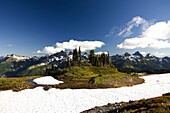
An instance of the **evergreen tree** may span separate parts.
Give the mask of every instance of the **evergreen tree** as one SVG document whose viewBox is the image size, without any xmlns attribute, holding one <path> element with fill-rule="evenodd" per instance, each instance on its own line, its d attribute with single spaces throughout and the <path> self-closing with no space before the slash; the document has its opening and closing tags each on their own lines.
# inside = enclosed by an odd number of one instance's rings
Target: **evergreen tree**
<svg viewBox="0 0 170 113">
<path fill-rule="evenodd" d="M 78 61 L 78 54 L 77 49 L 76 47 L 73 51 L 73 61 L 76 62 Z"/>
<path fill-rule="evenodd" d="M 98 58 L 99 66 L 103 65 L 102 64 L 102 62 L 101 55 L 98 55 Z"/>
<path fill-rule="evenodd" d="M 79 65 L 81 65 L 82 57 L 81 52 L 81 48 L 79 47 L 78 55 L 79 57 Z"/>
<path fill-rule="evenodd" d="M 102 53 L 101 55 L 102 65 L 105 66 L 106 62 L 106 57 L 105 53 Z"/>
<path fill-rule="evenodd" d="M 96 66 L 99 66 L 99 55 L 96 55 Z"/>
<path fill-rule="evenodd" d="M 107 58 L 107 65 L 110 65 L 110 55 L 108 51 Z"/>
<path fill-rule="evenodd" d="M 71 67 L 71 61 L 69 57 L 67 59 L 67 67 Z"/>
<path fill-rule="evenodd" d="M 53 63 L 51 65 L 51 70 L 54 71 L 55 71 L 55 67 Z"/>
<path fill-rule="evenodd" d="M 94 54 L 94 50 L 91 50 L 90 52 L 89 59 L 89 63 L 91 63 L 91 65 L 96 66 L 111 66 L 110 63 L 111 65 L 110 61 L 110 57 L 109 52 L 107 54 L 103 53 L 100 55 L 96 55 Z"/>
<path fill-rule="evenodd" d="M 90 51 L 89 60 L 89 64 L 90 62 L 93 66 L 94 64 L 94 59 L 95 53 L 94 55 L 94 50 L 92 50 Z"/>
<path fill-rule="evenodd" d="M 93 66 L 97 66 L 97 56 L 94 56 L 94 59 Z"/>
</svg>

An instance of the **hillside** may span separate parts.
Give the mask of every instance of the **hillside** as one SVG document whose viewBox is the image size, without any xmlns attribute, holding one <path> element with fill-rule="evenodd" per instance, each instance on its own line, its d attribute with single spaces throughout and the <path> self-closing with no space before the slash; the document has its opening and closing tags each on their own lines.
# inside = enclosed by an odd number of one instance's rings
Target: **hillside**
<svg viewBox="0 0 170 113">
<path fill-rule="evenodd" d="M 48 68 L 52 65 L 50 64 L 55 64 L 56 67 L 60 68 L 64 68 L 66 64 L 65 62 L 67 58 L 67 54 L 65 52 L 61 51 L 61 52 L 51 55 L 47 56 L 37 57 L 27 57 L 11 54 L 13 55 L 8 55 L 0 60 L 0 77 L 20 77 L 25 76 L 40 75 L 44 75 L 47 68 Z"/>
<path fill-rule="evenodd" d="M 28 82 L 31 80 L 40 77 L 38 76 L 28 76 L 26 77 L 12 78 L 0 78 L 0 90 L 2 91 L 3 90 L 7 90 L 20 91 L 21 90 L 34 88 L 37 86 L 31 82 Z"/>
<path fill-rule="evenodd" d="M 143 83 L 144 82 L 143 79 L 139 78 L 137 75 L 131 74 L 122 73 L 116 70 L 116 68 L 101 67 L 91 66 L 73 66 L 69 68 L 60 69 L 56 72 L 58 73 L 54 73 L 53 76 L 62 81 L 64 81 L 64 84 L 60 84 L 55 87 L 66 88 L 102 88 L 127 86 L 131 86 L 137 84 Z"/>
</svg>

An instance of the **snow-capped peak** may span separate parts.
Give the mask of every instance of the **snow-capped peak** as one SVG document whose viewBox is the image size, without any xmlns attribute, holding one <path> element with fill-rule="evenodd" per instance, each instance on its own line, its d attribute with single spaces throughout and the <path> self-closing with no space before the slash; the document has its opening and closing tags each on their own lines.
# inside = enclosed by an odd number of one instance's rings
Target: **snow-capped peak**
<svg viewBox="0 0 170 113">
<path fill-rule="evenodd" d="M 17 61 L 29 59 L 31 57 L 21 56 L 13 54 L 10 55 L 8 55 L 4 58 L 8 58 L 9 60 L 9 58 L 14 59 Z"/>
</svg>

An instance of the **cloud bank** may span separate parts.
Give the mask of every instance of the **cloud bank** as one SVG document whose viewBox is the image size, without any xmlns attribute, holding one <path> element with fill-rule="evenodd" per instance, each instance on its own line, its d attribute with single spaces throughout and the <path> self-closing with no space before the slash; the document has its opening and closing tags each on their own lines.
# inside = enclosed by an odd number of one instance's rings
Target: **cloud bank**
<svg viewBox="0 0 170 113">
<path fill-rule="evenodd" d="M 53 54 L 57 52 L 60 52 L 61 50 L 65 51 L 66 50 L 73 50 L 73 49 L 81 47 L 81 51 L 83 52 L 89 50 L 95 49 L 97 48 L 101 48 L 104 44 L 105 46 L 105 43 L 100 41 L 79 41 L 71 39 L 70 41 L 66 42 L 61 42 L 63 43 L 57 42 L 55 46 L 48 46 L 46 47 L 42 50 L 38 50 L 37 53 L 49 54 Z"/>
<path fill-rule="evenodd" d="M 163 22 L 158 22 L 154 24 L 150 25 L 150 26 L 143 30 L 141 34 L 135 37 L 128 38 L 124 40 L 125 41 L 118 45 L 117 46 L 118 48 L 123 49 L 128 49 L 145 48 L 154 48 L 158 49 L 165 48 L 170 48 L 170 42 L 169 44 L 170 34 L 170 21 L 161 21 Z M 139 22 L 137 23 L 141 23 L 143 22 Z M 129 31 L 131 31 L 130 29 Z"/>
</svg>

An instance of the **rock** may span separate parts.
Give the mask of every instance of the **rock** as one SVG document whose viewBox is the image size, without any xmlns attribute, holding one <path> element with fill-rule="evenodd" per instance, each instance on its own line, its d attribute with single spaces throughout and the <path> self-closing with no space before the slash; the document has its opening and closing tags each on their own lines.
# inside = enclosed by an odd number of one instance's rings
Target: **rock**
<svg viewBox="0 0 170 113">
<path fill-rule="evenodd" d="M 45 86 L 42 88 L 46 91 L 48 91 L 50 89 L 49 86 Z"/>
</svg>

